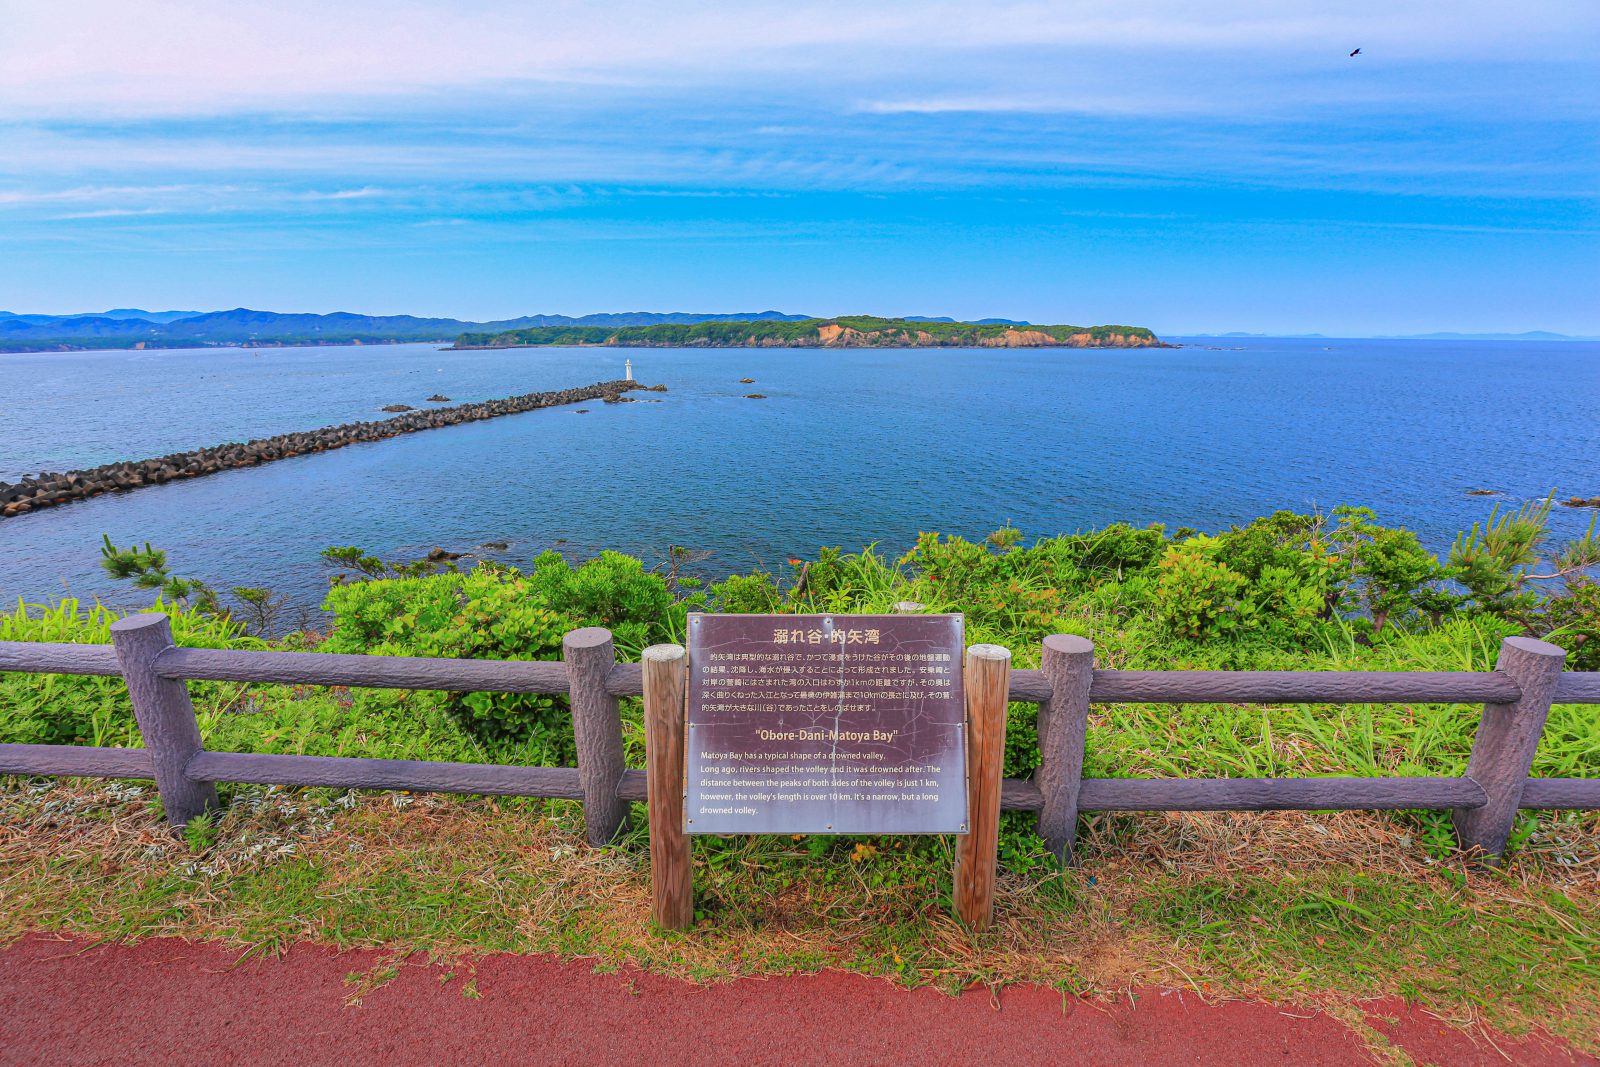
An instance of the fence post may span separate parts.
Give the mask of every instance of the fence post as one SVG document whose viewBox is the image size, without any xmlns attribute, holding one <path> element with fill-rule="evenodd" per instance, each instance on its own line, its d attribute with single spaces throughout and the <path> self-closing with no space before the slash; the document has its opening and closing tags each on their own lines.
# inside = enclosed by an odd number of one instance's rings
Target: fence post
<svg viewBox="0 0 1600 1067">
<path fill-rule="evenodd" d="M 1048 701 L 1040 703 L 1038 721 L 1040 764 L 1035 777 L 1043 799 L 1036 826 L 1051 852 L 1063 863 L 1072 863 L 1094 660 L 1094 644 L 1082 636 L 1058 634 L 1044 637 L 1041 666 L 1052 691 Z"/>
<path fill-rule="evenodd" d="M 648 647 L 642 655 L 643 692 L 646 742 L 648 815 L 654 921 L 669 930 L 685 930 L 693 924 L 692 866 L 684 813 L 687 651 L 680 645 L 665 644 Z"/>
<path fill-rule="evenodd" d="M 992 921 L 1006 712 L 1009 688 L 1010 651 L 998 645 L 978 644 L 967 649 L 964 678 L 968 740 L 968 832 L 957 840 L 954 874 L 955 905 L 960 918 L 975 930 L 986 929 Z"/>
<path fill-rule="evenodd" d="M 612 632 L 602 627 L 587 627 L 568 632 L 563 639 L 563 653 L 570 686 L 570 704 L 572 712 L 587 839 L 591 846 L 603 846 L 611 842 L 626 823 L 629 805 L 616 794 L 625 769 L 618 700 L 607 691 L 607 678 L 616 661 Z"/>
<path fill-rule="evenodd" d="M 181 829 L 190 819 L 218 806 L 217 794 L 212 783 L 189 780 L 185 772 L 190 760 L 203 749 L 195 713 L 184 681 L 159 677 L 155 668 L 157 657 L 174 646 L 169 619 L 163 612 L 130 615 L 112 623 L 110 629 L 114 650 L 128 689 L 145 748 L 150 754 L 160 795 L 169 824 Z"/>
<path fill-rule="evenodd" d="M 1521 689 L 1521 698 L 1513 704 L 1488 704 L 1484 708 L 1466 772 L 1487 794 L 1487 803 L 1481 807 L 1454 809 L 1453 819 L 1460 847 L 1479 850 L 1495 865 L 1502 857 L 1518 811 L 1522 793 L 1563 666 L 1566 653 L 1557 646 L 1528 637 L 1515 636 L 1504 639 L 1495 669 L 1511 677 Z"/>
</svg>

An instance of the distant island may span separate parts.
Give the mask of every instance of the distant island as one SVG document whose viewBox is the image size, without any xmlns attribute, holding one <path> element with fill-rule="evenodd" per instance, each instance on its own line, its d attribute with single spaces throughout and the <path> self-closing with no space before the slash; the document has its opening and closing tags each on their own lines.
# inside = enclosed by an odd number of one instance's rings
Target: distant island
<svg viewBox="0 0 1600 1067">
<path fill-rule="evenodd" d="M 646 347 L 886 347 L 1166 347 L 1148 328 L 1116 325 L 1084 326 L 961 322 L 927 319 L 896 319 L 861 316 L 793 320 L 710 321 L 692 324 L 673 323 L 610 328 L 591 326 L 530 327 L 503 331 L 463 334 L 453 346 L 458 350 L 566 345 Z"/>
<path fill-rule="evenodd" d="M 424 342 L 452 345 L 458 349 L 561 345 L 720 346 L 1003 346 L 1142 347 L 1162 344 L 1150 330 L 1138 327 L 1036 326 L 1021 320 L 989 318 L 963 323 L 947 317 L 908 316 L 894 319 L 862 316 L 829 319 L 774 311 L 721 313 L 647 312 L 604 313 L 583 316 L 537 315 L 483 322 L 401 315 L 372 316 L 347 313 L 315 314 L 281 313 L 240 308 L 210 312 L 119 310 L 70 315 L 0 313 L 0 352 L 63 352 L 102 349 L 146 349 L 390 344 Z"/>
</svg>

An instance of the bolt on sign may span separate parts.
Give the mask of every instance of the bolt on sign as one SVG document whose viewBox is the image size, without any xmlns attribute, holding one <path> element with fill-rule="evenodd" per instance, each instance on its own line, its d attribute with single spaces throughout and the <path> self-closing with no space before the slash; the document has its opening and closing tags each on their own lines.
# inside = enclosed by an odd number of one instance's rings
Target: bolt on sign
<svg viewBox="0 0 1600 1067">
<path fill-rule="evenodd" d="M 771 833 L 846 834 L 968 832 L 966 723 L 963 684 L 964 619 L 959 615 L 694 615 L 689 618 L 689 680 L 686 754 L 685 827 L 690 834 Z"/>
</svg>

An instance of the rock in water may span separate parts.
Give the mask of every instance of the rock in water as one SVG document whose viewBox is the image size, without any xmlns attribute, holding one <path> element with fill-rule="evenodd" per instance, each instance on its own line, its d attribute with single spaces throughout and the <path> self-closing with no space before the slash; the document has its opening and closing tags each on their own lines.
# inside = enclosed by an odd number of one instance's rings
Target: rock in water
<svg viewBox="0 0 1600 1067">
<path fill-rule="evenodd" d="M 391 404 L 393 405 L 384 406 L 381 410 L 385 412 L 398 413 L 411 411 L 415 409 L 408 405 L 402 404 Z"/>
<path fill-rule="evenodd" d="M 747 377 L 739 379 L 740 384 L 753 384 L 755 381 L 755 379 Z"/>
<path fill-rule="evenodd" d="M 745 398 L 752 399 L 765 399 L 768 397 L 764 394 L 756 393 L 746 394 Z"/>
<path fill-rule="evenodd" d="M 428 402 L 435 402 L 439 403 L 450 402 L 451 398 L 448 397 L 441 394 L 436 394 L 426 398 Z"/>
</svg>

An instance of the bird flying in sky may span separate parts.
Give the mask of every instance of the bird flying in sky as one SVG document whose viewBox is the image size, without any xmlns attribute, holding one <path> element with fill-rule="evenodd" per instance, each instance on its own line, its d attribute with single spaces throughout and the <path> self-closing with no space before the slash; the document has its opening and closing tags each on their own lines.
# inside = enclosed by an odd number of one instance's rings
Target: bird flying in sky
<svg viewBox="0 0 1600 1067">
<path fill-rule="evenodd" d="M 1361 48 L 1358 47 L 1349 54 L 1350 58 L 1359 55 L 1361 52 Z"/>
</svg>

